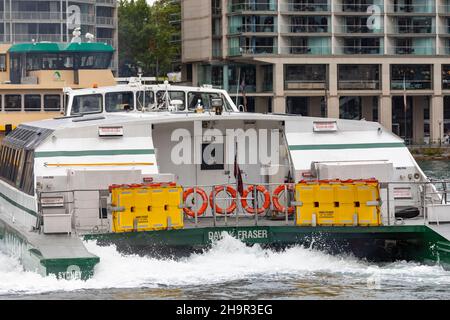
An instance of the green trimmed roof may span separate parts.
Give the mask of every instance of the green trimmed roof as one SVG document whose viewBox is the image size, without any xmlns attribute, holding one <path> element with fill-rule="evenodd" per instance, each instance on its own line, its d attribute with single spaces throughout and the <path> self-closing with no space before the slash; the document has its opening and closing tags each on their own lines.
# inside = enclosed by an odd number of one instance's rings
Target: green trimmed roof
<svg viewBox="0 0 450 320">
<path fill-rule="evenodd" d="M 53 53 L 70 52 L 113 52 L 115 48 L 105 43 L 96 42 L 90 43 L 64 43 L 42 42 L 38 42 L 36 43 L 27 43 L 15 44 L 10 47 L 9 52 L 12 53 L 40 52 L 49 52 Z"/>
</svg>

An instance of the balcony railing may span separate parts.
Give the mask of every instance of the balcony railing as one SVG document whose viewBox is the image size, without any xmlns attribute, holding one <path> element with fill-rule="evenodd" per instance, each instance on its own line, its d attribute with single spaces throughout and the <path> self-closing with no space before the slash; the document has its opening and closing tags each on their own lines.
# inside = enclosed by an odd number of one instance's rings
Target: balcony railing
<svg viewBox="0 0 450 320">
<path fill-rule="evenodd" d="M 450 12 L 450 4 L 445 4 L 447 5 L 439 5 L 438 8 L 438 13 L 443 14 L 449 14 Z"/>
<path fill-rule="evenodd" d="M 376 55 L 383 54 L 383 47 L 381 46 L 342 46 L 337 48 L 337 54 L 356 55 Z"/>
<path fill-rule="evenodd" d="M 265 2 L 260 0 L 259 2 L 251 2 L 233 3 L 229 3 L 229 12 L 233 13 L 247 11 L 277 11 L 277 5 L 276 1 L 265 1 Z"/>
<path fill-rule="evenodd" d="M 405 81 L 404 79 L 398 80 L 393 80 L 395 79 L 391 80 L 391 90 L 404 90 L 405 87 L 407 91 L 408 90 L 424 90 L 431 89 L 432 87 L 432 81 L 430 80 L 407 80 Z"/>
<path fill-rule="evenodd" d="M 103 4 L 115 5 L 116 1 L 117 0 L 96 0 L 96 3 Z"/>
<path fill-rule="evenodd" d="M 269 55 L 278 54 L 278 48 L 274 46 L 254 46 L 252 47 L 230 47 L 229 50 L 229 56 L 254 55 Z"/>
<path fill-rule="evenodd" d="M 338 83 L 338 89 L 341 90 L 379 90 L 380 86 L 379 87 L 380 81 L 378 80 L 339 80 Z"/>
<path fill-rule="evenodd" d="M 346 12 L 353 13 L 357 12 L 362 13 L 368 13 L 368 9 L 372 6 L 376 6 L 380 13 L 383 13 L 384 8 L 383 4 L 377 4 L 371 3 L 373 4 L 335 4 L 334 7 L 336 12 Z"/>
<path fill-rule="evenodd" d="M 327 46 L 286 46 L 288 47 L 283 47 L 281 48 L 281 52 L 282 54 L 303 55 L 330 55 L 331 53 L 331 47 Z"/>
<path fill-rule="evenodd" d="M 286 80 L 285 83 L 285 90 L 325 90 L 327 86 L 326 80 Z"/>
<path fill-rule="evenodd" d="M 244 33 L 272 33 L 277 32 L 277 25 L 275 24 L 253 24 L 249 25 L 233 25 L 235 26 L 230 25 L 229 29 L 229 33 L 231 34 Z"/>
<path fill-rule="evenodd" d="M 281 32 L 286 33 L 326 33 L 330 32 L 329 26 L 328 25 L 314 24 L 315 25 L 307 24 L 295 24 L 291 25 L 282 25 L 281 28 Z"/>
<path fill-rule="evenodd" d="M 424 34 L 435 33 L 435 28 L 433 25 L 427 24 L 419 24 L 403 25 L 399 25 L 397 24 L 394 29 L 396 33 L 405 33 L 412 34 L 410 33 L 420 34 Z"/>
<path fill-rule="evenodd" d="M 97 38 L 95 41 L 103 43 L 105 43 L 114 47 L 115 47 L 115 43 L 114 39 L 110 38 Z"/>
<path fill-rule="evenodd" d="M 430 1 L 426 0 L 421 4 L 413 4 L 409 5 L 401 4 L 389 4 L 387 8 L 387 12 L 390 13 L 396 13 L 400 14 L 407 13 L 433 13 L 435 12 L 435 8 L 434 1 Z"/>
<path fill-rule="evenodd" d="M 329 5 L 326 3 L 307 3 L 307 1 L 303 2 L 305 3 L 296 3 L 288 2 L 290 3 L 280 5 L 280 7 L 281 11 L 288 12 L 329 12 L 330 10 Z"/>
<path fill-rule="evenodd" d="M 101 25 L 105 25 L 114 26 L 115 24 L 115 19 L 112 17 L 96 17 L 96 23 Z"/>
<path fill-rule="evenodd" d="M 433 55 L 437 52 L 433 46 L 395 46 L 394 49 L 394 53 L 398 55 Z"/>
<path fill-rule="evenodd" d="M 43 41 L 58 42 L 62 41 L 62 36 L 59 34 L 13 34 L 12 36 L 13 42 L 17 43 L 18 42 L 32 42 L 33 40 L 37 42 Z"/>
<path fill-rule="evenodd" d="M 383 33 L 383 27 L 376 29 L 369 28 L 366 24 L 359 25 L 355 25 L 351 24 L 352 25 L 344 25 L 346 24 L 339 26 L 338 27 L 336 31 L 338 33 L 361 33 L 374 34 Z"/>
<path fill-rule="evenodd" d="M 24 20 L 61 20 L 65 17 L 62 16 L 60 12 L 55 12 L 33 11 L 29 11 L 31 12 L 23 11 L 18 12 L 12 11 L 14 12 L 5 12 L 5 19 Z"/>
</svg>

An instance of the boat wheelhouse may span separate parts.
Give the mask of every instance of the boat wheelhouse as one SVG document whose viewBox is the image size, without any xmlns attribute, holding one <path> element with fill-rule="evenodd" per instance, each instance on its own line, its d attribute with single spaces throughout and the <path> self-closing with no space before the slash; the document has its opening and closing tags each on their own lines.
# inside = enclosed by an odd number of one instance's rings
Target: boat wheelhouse
<svg viewBox="0 0 450 320">
<path fill-rule="evenodd" d="M 33 121 L 57 116 L 64 112 L 65 103 L 63 91 L 66 86 L 76 89 L 97 86 L 106 86 L 115 84 L 114 76 L 109 68 L 114 50 L 109 44 L 95 42 L 81 43 L 75 42 L 69 43 L 35 42 L 34 43 L 0 44 L 0 138 L 23 122 Z"/>
</svg>

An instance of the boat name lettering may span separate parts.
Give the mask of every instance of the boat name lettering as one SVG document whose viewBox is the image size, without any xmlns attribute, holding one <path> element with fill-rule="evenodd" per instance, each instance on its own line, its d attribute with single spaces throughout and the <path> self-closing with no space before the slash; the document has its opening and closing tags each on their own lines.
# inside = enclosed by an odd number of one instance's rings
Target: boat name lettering
<svg viewBox="0 0 450 320">
<path fill-rule="evenodd" d="M 240 230 L 236 231 L 232 230 L 234 231 L 227 231 L 228 234 L 241 240 L 252 239 L 268 239 L 268 234 L 267 230 Z M 208 232 L 208 237 L 210 241 L 213 241 L 222 239 L 222 231 L 211 231 L 213 232 Z"/>
</svg>

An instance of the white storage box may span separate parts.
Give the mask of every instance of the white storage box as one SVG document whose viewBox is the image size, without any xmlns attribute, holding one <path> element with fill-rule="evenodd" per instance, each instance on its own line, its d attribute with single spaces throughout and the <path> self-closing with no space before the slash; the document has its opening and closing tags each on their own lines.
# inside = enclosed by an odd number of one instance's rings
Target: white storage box
<svg viewBox="0 0 450 320">
<path fill-rule="evenodd" d="M 69 214 L 45 214 L 43 215 L 44 221 L 43 227 L 45 235 L 46 234 L 55 233 L 71 233 L 72 229 L 71 224 L 71 215 Z"/>
</svg>

